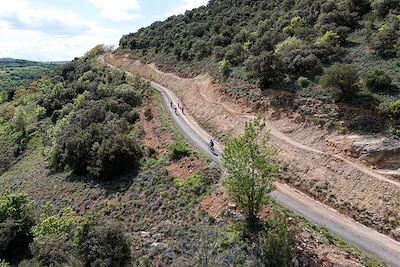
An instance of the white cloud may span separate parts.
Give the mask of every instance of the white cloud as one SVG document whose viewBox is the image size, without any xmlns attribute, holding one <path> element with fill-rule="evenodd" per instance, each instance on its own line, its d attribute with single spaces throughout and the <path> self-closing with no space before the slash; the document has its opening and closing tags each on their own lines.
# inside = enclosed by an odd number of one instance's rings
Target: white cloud
<svg viewBox="0 0 400 267">
<path fill-rule="evenodd" d="M 101 17 L 117 21 L 131 20 L 139 16 L 133 11 L 140 9 L 140 5 L 138 0 L 89 0 L 89 2 L 93 4 L 96 8 L 100 10 L 100 15 Z"/>
<path fill-rule="evenodd" d="M 44 61 L 66 60 L 73 59 L 74 57 L 83 55 L 89 49 L 99 43 L 114 44 L 118 41 L 122 34 L 118 29 L 99 26 L 96 22 L 79 18 L 77 14 L 72 11 L 51 8 L 34 8 L 28 1 L 22 0 L 13 0 L 13 5 L 0 5 L 0 30 L 1 42 L 0 57 L 13 57 Z"/>
<path fill-rule="evenodd" d="M 91 30 L 85 34 L 70 36 L 55 35 L 44 32 L 33 30 L 19 29 L 11 28 L 4 24 L 0 24 L 0 32 L 2 49 L 0 51 L 0 57 L 14 57 L 42 61 L 48 61 L 71 60 L 75 57 L 83 55 L 89 49 L 99 43 L 113 44 L 117 42 L 121 35 L 119 32 L 114 29 L 104 28 L 95 26 L 91 28 Z"/>
<path fill-rule="evenodd" d="M 22 0 L 13 0 L 12 4 L 0 6 L 0 22 L 5 23 L 10 27 L 18 29 L 35 30 L 45 32 L 47 32 L 58 35 L 73 35 L 77 33 L 89 30 L 91 22 L 80 20 L 74 11 L 62 10 L 53 8 L 39 9 L 32 7 L 29 2 Z"/>
<path fill-rule="evenodd" d="M 166 15 L 167 17 L 180 14 L 183 14 L 185 11 L 194 9 L 195 8 L 205 5 L 210 1 L 208 0 L 183 0 L 182 4 L 174 8 L 168 12 L 167 13 Z"/>
</svg>

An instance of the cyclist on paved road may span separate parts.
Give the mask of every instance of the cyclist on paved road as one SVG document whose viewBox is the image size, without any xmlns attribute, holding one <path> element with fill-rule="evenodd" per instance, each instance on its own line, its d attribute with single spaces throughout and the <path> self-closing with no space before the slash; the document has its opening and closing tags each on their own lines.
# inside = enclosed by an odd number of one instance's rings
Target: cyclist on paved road
<svg viewBox="0 0 400 267">
<path fill-rule="evenodd" d="M 211 138 L 209 144 L 211 150 L 214 151 L 214 142 Z"/>
</svg>

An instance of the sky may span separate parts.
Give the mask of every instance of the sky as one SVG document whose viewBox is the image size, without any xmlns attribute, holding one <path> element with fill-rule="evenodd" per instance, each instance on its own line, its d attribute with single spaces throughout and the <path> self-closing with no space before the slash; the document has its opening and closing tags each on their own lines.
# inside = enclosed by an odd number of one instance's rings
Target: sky
<svg viewBox="0 0 400 267">
<path fill-rule="evenodd" d="M 117 45 L 122 35 L 135 32 L 142 27 L 148 26 L 155 21 L 163 20 L 170 16 L 180 14 L 188 10 L 207 4 L 208 0 L 0 0 L 0 58 L 7 57 L 40 61 L 58 61 L 71 60 L 75 57 L 81 56 L 91 48 L 98 44 Z"/>
</svg>

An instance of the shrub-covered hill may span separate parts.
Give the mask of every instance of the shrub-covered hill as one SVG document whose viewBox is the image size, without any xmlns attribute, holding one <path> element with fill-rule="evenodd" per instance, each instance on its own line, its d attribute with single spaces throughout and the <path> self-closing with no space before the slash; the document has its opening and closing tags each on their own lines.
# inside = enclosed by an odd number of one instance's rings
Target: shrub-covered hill
<svg viewBox="0 0 400 267">
<path fill-rule="evenodd" d="M 30 82 L 50 73 L 60 66 L 59 62 L 54 63 L 50 63 L 38 62 L 16 59 L 6 58 L 0 58 L 0 95 L 1 93 L 0 99 L 5 96 L 5 92 L 11 89 L 15 89 L 16 87 L 29 84 Z"/>
<path fill-rule="evenodd" d="M 293 97 L 310 97 L 325 101 L 339 100 L 373 112 L 378 111 L 385 118 L 383 123 L 379 123 L 381 130 L 390 125 L 393 133 L 399 132 L 395 129 L 399 118 L 399 110 L 400 61 L 398 57 L 400 50 L 400 0 L 313 0 L 249 0 L 245 1 L 233 0 L 211 0 L 207 5 L 178 16 L 173 16 L 162 22 L 155 22 L 150 26 L 124 36 L 120 40 L 120 50 L 129 50 L 150 61 L 155 61 L 161 66 L 189 75 L 194 75 L 206 70 L 224 81 L 226 92 L 237 97 L 246 97 L 254 102 L 260 100 L 260 95 L 252 93 L 256 83 L 260 89 L 281 88 L 294 92 Z M 287 107 L 292 101 L 284 101 L 285 108 L 296 109 L 296 105 Z"/>
<path fill-rule="evenodd" d="M 63 66 L 47 78 L 40 79 L 9 93 L 6 101 L 0 104 L 0 266 L 171 266 L 221 266 L 253 266 L 261 262 L 266 266 L 287 265 L 295 259 L 302 266 L 308 266 L 309 262 L 344 263 L 350 266 L 385 266 L 379 262 L 331 234 L 325 229 L 311 225 L 299 217 L 273 204 L 268 205 L 260 230 L 259 246 L 255 246 L 253 235 L 244 227 L 242 216 L 229 208 L 227 199 L 215 191 L 220 187 L 221 171 L 219 167 L 207 161 L 183 140 L 183 136 L 172 124 L 160 95 L 152 93 L 149 83 L 98 63 L 98 54 L 103 52 L 100 45 L 83 57 Z M 328 260 L 325 252 L 328 248 L 334 256 Z"/>
<path fill-rule="evenodd" d="M 128 79 L 124 73 L 113 71 L 105 67 L 100 68 L 94 67 L 88 58 L 81 58 L 64 65 L 47 78 L 43 78 L 32 83 L 7 93 L 7 97 L 0 106 L 0 172 L 7 170 L 23 153 L 30 139 L 39 136 L 46 147 L 44 152 L 49 166 L 57 170 L 71 169 L 77 174 L 87 174 L 99 177 L 107 177 L 119 174 L 134 166 L 143 153 L 142 145 L 128 136 L 131 128 L 138 118 L 137 107 L 141 106 L 149 89 L 149 84 L 139 79 Z"/>
</svg>

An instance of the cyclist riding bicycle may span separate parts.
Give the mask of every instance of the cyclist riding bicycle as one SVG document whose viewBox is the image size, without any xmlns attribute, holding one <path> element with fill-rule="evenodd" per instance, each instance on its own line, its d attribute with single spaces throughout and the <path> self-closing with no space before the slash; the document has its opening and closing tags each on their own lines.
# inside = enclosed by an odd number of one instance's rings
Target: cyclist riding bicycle
<svg viewBox="0 0 400 267">
<path fill-rule="evenodd" d="M 210 138 L 209 146 L 212 151 L 214 150 L 214 141 L 211 139 Z"/>
</svg>

